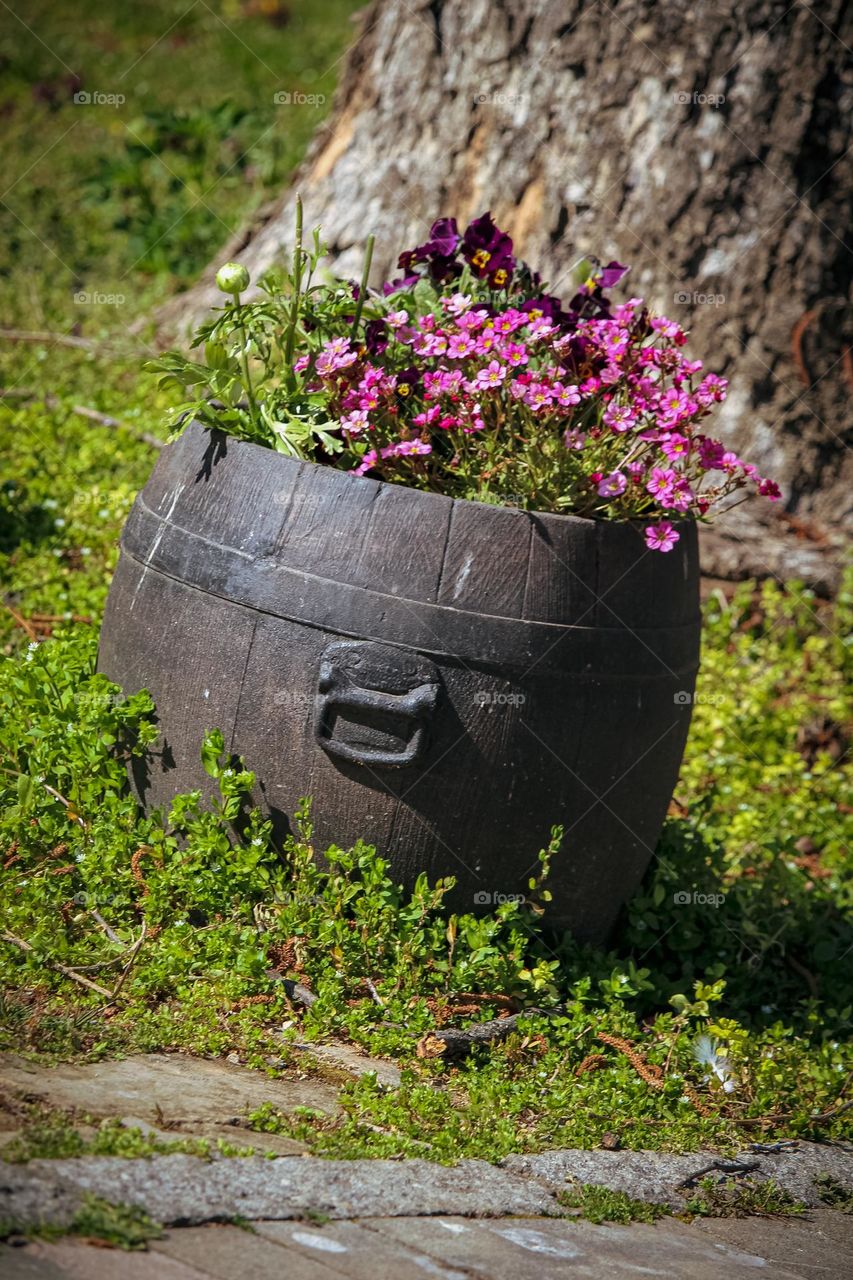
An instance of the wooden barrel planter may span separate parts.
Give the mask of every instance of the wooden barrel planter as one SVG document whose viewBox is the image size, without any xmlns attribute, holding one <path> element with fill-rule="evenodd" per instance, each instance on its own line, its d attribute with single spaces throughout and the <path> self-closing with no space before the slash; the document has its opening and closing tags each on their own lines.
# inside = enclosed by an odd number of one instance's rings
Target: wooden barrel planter
<svg viewBox="0 0 853 1280">
<path fill-rule="evenodd" d="M 285 832 L 301 795 L 312 795 L 317 848 L 365 839 L 391 860 L 394 876 L 409 886 L 419 873 L 458 878 L 453 903 L 461 909 L 484 910 L 512 894 L 523 894 L 552 824 L 565 826 L 565 843 L 552 871 L 552 920 L 585 940 L 602 941 L 650 861 L 681 762 L 699 653 L 698 569 L 695 527 L 686 523 L 672 553 L 649 552 L 637 527 L 454 500 L 296 460 L 192 425 L 160 458 L 127 523 L 101 637 L 100 669 L 130 692 L 147 687 L 156 701 L 165 750 L 134 782 L 145 808 L 168 804 L 176 793 L 210 785 L 198 757 L 202 733 L 215 726 L 258 775 L 259 800 Z"/>
</svg>

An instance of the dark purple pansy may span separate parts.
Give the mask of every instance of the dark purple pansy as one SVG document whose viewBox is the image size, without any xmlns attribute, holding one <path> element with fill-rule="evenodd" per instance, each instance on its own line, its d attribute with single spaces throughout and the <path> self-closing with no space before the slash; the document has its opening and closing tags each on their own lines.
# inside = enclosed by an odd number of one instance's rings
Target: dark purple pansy
<svg viewBox="0 0 853 1280">
<path fill-rule="evenodd" d="M 444 217 L 437 220 L 432 224 L 429 239 L 425 247 L 431 254 L 446 258 L 454 255 L 461 241 L 456 219 Z"/>
<path fill-rule="evenodd" d="M 388 296 L 397 292 L 411 288 L 421 278 L 416 274 L 410 274 L 384 283 L 382 287 L 383 295 Z"/>
<path fill-rule="evenodd" d="M 562 307 L 561 300 L 557 296 L 541 294 L 523 302 L 519 305 L 519 310 L 526 312 L 536 312 L 547 318 L 553 324 L 560 325 L 568 318 Z"/>
<path fill-rule="evenodd" d="M 446 283 L 460 275 L 462 268 L 453 256 L 433 254 L 428 261 L 428 269 L 431 279 L 438 283 Z"/>
<path fill-rule="evenodd" d="M 513 243 L 508 234 L 499 230 L 495 225 L 489 211 L 470 223 L 465 232 L 462 241 L 462 252 L 475 274 L 480 277 L 490 276 L 499 271 L 505 271 L 509 274 L 514 269 L 515 263 L 512 255 Z"/>
<path fill-rule="evenodd" d="M 420 372 L 415 366 L 410 366 L 405 369 L 397 373 L 396 378 L 397 392 L 402 396 L 415 392 L 420 386 L 421 381 Z M 407 391 L 401 390 L 401 388 L 407 388 Z"/>
<path fill-rule="evenodd" d="M 375 355 L 384 352 L 388 345 L 387 327 L 385 321 L 380 319 L 376 319 L 369 322 L 365 327 L 364 342 L 368 352 Z"/>
<path fill-rule="evenodd" d="M 598 274 L 598 283 L 602 289 L 609 289 L 615 287 L 623 278 L 630 269 L 614 260 L 605 265 Z"/>
</svg>

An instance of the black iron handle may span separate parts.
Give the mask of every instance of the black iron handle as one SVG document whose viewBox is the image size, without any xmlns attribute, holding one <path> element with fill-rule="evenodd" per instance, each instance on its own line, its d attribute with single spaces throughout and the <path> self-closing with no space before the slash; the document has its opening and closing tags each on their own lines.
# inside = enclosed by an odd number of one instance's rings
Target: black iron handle
<svg viewBox="0 0 853 1280">
<path fill-rule="evenodd" d="M 329 753 L 351 762 L 367 766 L 388 767 L 405 767 L 416 763 L 425 753 L 428 735 L 428 718 L 435 704 L 437 689 L 431 685 L 424 685 L 404 695 L 395 695 L 369 689 L 350 688 L 318 695 L 315 717 L 315 734 L 322 747 Z M 352 744 L 335 738 L 329 728 L 332 712 L 344 712 L 348 710 L 367 710 L 379 716 L 388 715 L 411 722 L 413 731 L 405 747 L 394 751 Z"/>
<path fill-rule="evenodd" d="M 427 749 L 429 721 L 438 698 L 439 676 L 433 664 L 422 656 L 374 642 L 338 641 L 329 645 L 322 655 L 315 706 L 314 731 L 317 742 L 328 754 L 358 765 L 391 768 L 412 766 L 423 757 Z M 335 735 L 335 719 L 349 713 L 361 719 L 366 729 L 381 733 L 384 720 L 394 726 L 395 736 L 406 737 L 405 746 L 392 749 L 378 745 L 348 741 Z"/>
</svg>

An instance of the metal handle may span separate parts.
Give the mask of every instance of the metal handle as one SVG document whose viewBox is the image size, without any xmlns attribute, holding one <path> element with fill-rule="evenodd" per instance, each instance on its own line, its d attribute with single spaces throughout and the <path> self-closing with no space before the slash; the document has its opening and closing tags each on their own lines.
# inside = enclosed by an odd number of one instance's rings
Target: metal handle
<svg viewBox="0 0 853 1280">
<path fill-rule="evenodd" d="M 432 663 L 422 657 L 381 645 L 362 642 L 336 642 L 327 648 L 321 661 L 314 725 L 316 741 L 328 754 L 358 765 L 391 768 L 408 767 L 418 762 L 427 750 L 429 721 L 438 699 L 438 675 Z M 393 750 L 367 744 L 352 743 L 335 736 L 335 720 L 348 712 L 358 712 L 367 727 L 378 733 L 384 731 L 382 721 L 390 719 L 396 727 L 408 728 L 409 734 L 404 747 Z"/>
</svg>

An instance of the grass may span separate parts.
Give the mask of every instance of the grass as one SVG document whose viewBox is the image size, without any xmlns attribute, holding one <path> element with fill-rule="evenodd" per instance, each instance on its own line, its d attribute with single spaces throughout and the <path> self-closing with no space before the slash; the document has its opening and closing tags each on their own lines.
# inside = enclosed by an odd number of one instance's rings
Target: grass
<svg viewBox="0 0 853 1280">
<path fill-rule="evenodd" d="M 146 314 L 215 253 L 237 221 L 276 188 L 299 156 L 323 108 L 275 108 L 273 92 L 329 93 L 352 5 L 291 4 L 289 24 L 278 29 L 249 5 L 172 7 L 132 4 L 116 17 L 98 3 L 86 35 L 71 7 L 38 5 L 20 13 L 48 47 L 13 22 L 0 45 L 10 181 L 0 246 L 0 294 L 10 326 L 87 338 L 92 346 L 0 342 L 1 419 L 4 442 L 0 493 L 0 907 L 7 937 L 0 944 L 0 1045 L 47 1061 L 169 1049 L 224 1057 L 274 1073 L 295 1061 L 289 1040 L 345 1039 L 401 1064 L 403 1086 L 389 1091 L 370 1076 L 343 1086 L 341 1115 L 255 1113 L 256 1129 L 294 1134 L 323 1155 L 418 1155 L 441 1161 L 567 1146 L 595 1147 L 613 1132 L 623 1147 L 734 1152 L 753 1139 L 850 1137 L 851 887 L 848 851 L 853 807 L 846 760 L 845 637 L 850 632 L 851 592 L 827 605 L 797 583 L 741 586 L 730 601 L 715 593 L 705 604 L 703 667 L 687 755 L 657 854 L 608 951 L 542 932 L 530 907 L 507 903 L 482 920 L 447 912 L 442 884 L 402 895 L 368 846 L 332 852 L 329 870 L 315 868 L 309 815 L 283 850 L 252 806 L 251 763 L 231 774 L 215 737 L 203 744 L 208 768 L 220 785 L 218 808 L 179 796 L 170 814 L 140 816 L 125 787 L 124 759 L 154 745 L 153 709 L 144 695 L 128 699 L 93 672 L 98 625 L 124 519 L 156 456 L 139 434 L 162 432 L 166 407 L 141 364 L 147 352 Z M 439 1025 L 495 1016 L 507 1007 L 537 1007 L 503 1043 L 458 1062 L 418 1056 L 419 1041 Z M 126 104 L 76 106 L 63 86 L 68 70 L 81 73 L 85 92 L 125 93 Z M 731 1093 L 696 1052 L 702 1036 L 727 1063 Z M 290 1001 L 282 976 L 308 983 L 318 998 L 308 1011 Z M 74 410 L 81 405 L 122 420 L 127 429 L 94 424 Z M 123 298 L 122 303 L 74 301 L 80 291 Z"/>
</svg>

